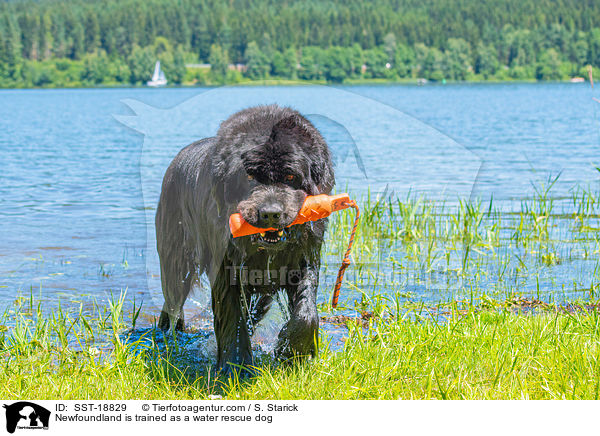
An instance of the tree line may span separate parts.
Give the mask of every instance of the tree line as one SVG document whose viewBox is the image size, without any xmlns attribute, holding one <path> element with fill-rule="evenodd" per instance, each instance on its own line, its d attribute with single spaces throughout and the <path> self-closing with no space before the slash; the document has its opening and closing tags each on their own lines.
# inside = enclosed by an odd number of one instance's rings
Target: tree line
<svg viewBox="0 0 600 436">
<path fill-rule="evenodd" d="M 4 2 L 0 4 L 0 86 L 66 86 L 143 83 L 150 78 L 155 60 L 160 59 L 170 83 L 220 83 L 271 78 L 339 82 L 367 79 L 393 80 L 423 78 L 431 80 L 499 80 L 518 79 L 558 80 L 582 74 L 586 65 L 600 66 L 600 2 L 589 0 L 379 0 L 372 1 L 342 0 L 234 0 L 227 2 L 212 0 L 47 0 Z M 211 68 L 186 68 L 186 64 L 210 63 Z"/>
</svg>

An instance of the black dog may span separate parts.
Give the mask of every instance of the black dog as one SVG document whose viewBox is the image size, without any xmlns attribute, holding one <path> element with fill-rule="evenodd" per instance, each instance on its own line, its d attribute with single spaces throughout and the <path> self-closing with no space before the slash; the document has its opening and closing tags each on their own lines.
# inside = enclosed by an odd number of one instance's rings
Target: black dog
<svg viewBox="0 0 600 436">
<path fill-rule="evenodd" d="M 306 196 L 330 192 L 335 184 L 330 152 L 322 136 L 308 120 L 292 109 L 271 105 L 254 107 L 240 111 L 222 123 L 216 137 L 201 140 L 186 147 L 175 157 L 165 174 L 156 216 L 157 246 L 160 259 L 162 287 L 165 301 L 158 325 L 165 330 L 176 321 L 176 329 L 183 329 L 183 305 L 194 282 L 203 272 L 207 273 L 211 285 L 214 325 L 218 349 L 218 366 L 230 371 L 232 365 L 246 365 L 252 362 L 250 338 L 255 325 L 268 311 L 276 292 L 283 289 L 288 295 L 289 319 L 279 334 L 276 353 L 281 359 L 299 355 L 314 355 L 319 321 L 316 306 L 321 247 L 327 220 L 287 227 L 296 217 Z M 256 235 L 232 238 L 228 225 L 229 215 L 240 212 L 244 219 L 256 227 L 279 229 Z"/>
</svg>

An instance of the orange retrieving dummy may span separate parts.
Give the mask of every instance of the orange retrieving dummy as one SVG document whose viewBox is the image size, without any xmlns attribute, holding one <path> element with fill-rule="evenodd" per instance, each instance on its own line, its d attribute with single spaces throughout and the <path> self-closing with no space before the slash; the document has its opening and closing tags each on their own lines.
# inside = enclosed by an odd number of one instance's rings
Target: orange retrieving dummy
<svg viewBox="0 0 600 436">
<path fill-rule="evenodd" d="M 332 300 L 332 307 L 336 308 L 344 272 L 350 262 L 349 256 L 353 242 L 360 215 L 360 210 L 354 201 L 350 199 L 348 194 L 344 193 L 331 196 L 324 194 L 306 197 L 298 215 L 290 226 L 318 220 L 327 217 L 333 212 L 351 207 L 356 210 L 356 216 L 348 247 L 338 273 Z M 230 230 L 234 238 L 250 235 L 267 231 L 274 231 L 279 229 L 271 228 L 262 229 L 253 226 L 244 220 L 240 213 L 231 214 L 229 221 Z"/>
<path fill-rule="evenodd" d="M 324 218 L 330 215 L 332 212 L 350 207 L 350 198 L 346 193 L 333 196 L 325 194 L 313 196 L 307 196 L 296 219 L 290 225 L 290 226 Z M 274 231 L 279 229 L 271 228 L 262 229 L 253 226 L 244 220 L 240 213 L 231 214 L 229 221 L 230 230 L 234 238 L 258 233 L 268 231 Z"/>
</svg>

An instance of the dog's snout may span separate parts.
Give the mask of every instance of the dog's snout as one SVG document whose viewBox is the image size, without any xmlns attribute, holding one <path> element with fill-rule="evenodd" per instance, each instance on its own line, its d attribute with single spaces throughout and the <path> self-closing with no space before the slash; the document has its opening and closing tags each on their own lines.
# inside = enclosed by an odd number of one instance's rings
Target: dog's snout
<svg viewBox="0 0 600 436">
<path fill-rule="evenodd" d="M 279 205 L 275 204 L 272 204 L 261 207 L 258 214 L 260 227 L 267 228 L 273 227 L 276 228 L 278 227 L 283 212 L 283 208 Z"/>
</svg>

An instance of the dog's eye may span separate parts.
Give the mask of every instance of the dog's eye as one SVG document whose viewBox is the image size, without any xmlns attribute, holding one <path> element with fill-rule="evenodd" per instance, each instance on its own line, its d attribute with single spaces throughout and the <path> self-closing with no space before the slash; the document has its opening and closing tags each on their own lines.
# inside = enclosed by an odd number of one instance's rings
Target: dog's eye
<svg viewBox="0 0 600 436">
<path fill-rule="evenodd" d="M 289 174 L 285 176 L 285 179 L 288 181 L 294 181 L 295 177 L 294 175 L 290 174 Z"/>
<path fill-rule="evenodd" d="M 248 174 L 247 177 L 248 180 L 250 181 L 254 180 L 254 176 Z"/>
</svg>

